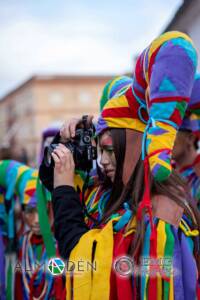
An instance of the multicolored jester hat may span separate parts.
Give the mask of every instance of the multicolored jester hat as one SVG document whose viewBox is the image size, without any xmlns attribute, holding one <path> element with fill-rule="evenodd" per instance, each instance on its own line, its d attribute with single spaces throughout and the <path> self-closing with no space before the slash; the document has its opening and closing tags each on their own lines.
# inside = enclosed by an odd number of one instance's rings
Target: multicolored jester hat
<svg viewBox="0 0 200 300">
<path fill-rule="evenodd" d="M 15 200 L 18 198 L 21 205 L 26 205 L 38 208 L 39 218 L 40 222 L 41 232 L 43 236 L 45 244 L 47 244 L 47 248 L 48 257 L 55 256 L 55 248 L 53 240 L 49 223 L 46 214 L 43 212 L 46 211 L 47 202 L 51 200 L 50 194 L 42 185 L 38 177 L 38 170 L 29 167 L 19 162 L 12 160 L 2 160 L 0 163 L 0 203 L 1 213 L 0 218 L 4 223 L 4 227 L 6 227 L 6 233 L 9 239 L 10 240 L 14 238 L 14 210 Z"/>
<path fill-rule="evenodd" d="M 155 180 L 160 182 L 166 180 L 170 175 L 172 170 L 171 159 L 171 155 L 177 131 L 181 125 L 187 106 L 189 102 L 193 86 L 197 63 L 197 54 L 191 39 L 186 35 L 180 32 L 168 32 L 153 41 L 141 54 L 138 58 L 135 69 L 133 85 L 119 95 L 110 99 L 106 103 L 102 103 L 103 109 L 98 121 L 97 130 L 98 135 L 108 128 L 121 128 L 132 129 L 144 133 L 143 138 L 143 142 L 141 151 L 145 169 L 145 192 L 138 213 L 138 217 L 141 218 L 141 210 L 146 206 L 150 212 L 151 205 L 148 179 L 150 171 Z"/>
</svg>

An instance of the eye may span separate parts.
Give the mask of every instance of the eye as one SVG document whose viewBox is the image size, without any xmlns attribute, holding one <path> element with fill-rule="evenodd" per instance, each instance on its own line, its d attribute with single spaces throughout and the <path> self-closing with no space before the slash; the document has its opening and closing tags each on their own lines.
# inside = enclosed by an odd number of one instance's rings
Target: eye
<svg viewBox="0 0 200 300">
<path fill-rule="evenodd" d="M 112 152 L 113 154 L 114 148 L 111 146 L 108 147 L 107 148 L 106 146 L 105 151 L 111 154 Z"/>
</svg>

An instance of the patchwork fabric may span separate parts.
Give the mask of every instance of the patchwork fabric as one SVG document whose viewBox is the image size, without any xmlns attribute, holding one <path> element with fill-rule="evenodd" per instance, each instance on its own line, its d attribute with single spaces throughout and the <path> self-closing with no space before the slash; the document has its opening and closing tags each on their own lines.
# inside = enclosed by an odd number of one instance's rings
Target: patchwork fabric
<svg viewBox="0 0 200 300">
<path fill-rule="evenodd" d="M 193 132 L 199 139 L 200 137 L 200 74 L 196 74 L 194 83 L 192 91 L 191 96 L 186 113 L 186 114 L 181 125 L 180 129 L 185 130 L 189 130 Z"/>
<path fill-rule="evenodd" d="M 104 88 L 102 94 L 100 101 L 100 113 L 109 99 L 113 97 L 119 96 L 122 94 L 124 94 L 127 89 L 131 86 L 132 86 L 133 81 L 132 78 L 131 78 L 127 76 L 121 76 L 114 78 L 107 83 Z"/>
<path fill-rule="evenodd" d="M 36 205 L 36 186 L 38 175 L 38 171 L 27 166 L 19 162 L 12 160 L 2 160 L 0 163 L 0 172 L 1 176 L 0 185 L 5 191 L 5 195 L 4 195 L 6 200 L 12 200 L 14 196 L 19 198 L 21 204 L 29 205 L 35 207 Z"/>
<path fill-rule="evenodd" d="M 97 134 L 101 134 L 106 128 L 127 128 L 136 130 L 144 133 L 143 144 L 143 160 L 146 156 L 151 171 L 154 177 L 158 181 L 162 181 L 168 178 L 172 171 L 171 162 L 171 153 L 174 143 L 177 131 L 181 124 L 190 98 L 193 86 L 197 63 L 197 53 L 190 38 L 185 34 L 178 32 L 169 32 L 162 35 L 151 43 L 149 47 L 142 52 L 138 59 L 136 64 L 133 85 L 120 95 L 116 95 L 105 103 L 97 126 Z"/>
</svg>

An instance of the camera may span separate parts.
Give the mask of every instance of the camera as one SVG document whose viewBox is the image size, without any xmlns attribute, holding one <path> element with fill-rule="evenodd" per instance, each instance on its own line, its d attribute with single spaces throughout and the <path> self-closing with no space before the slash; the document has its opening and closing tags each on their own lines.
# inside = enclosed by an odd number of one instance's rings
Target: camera
<svg viewBox="0 0 200 300">
<path fill-rule="evenodd" d="M 72 152 L 75 164 L 76 169 L 84 171 L 89 171 L 92 169 L 93 165 L 93 160 L 97 160 L 97 149 L 96 147 L 92 145 L 92 138 L 94 134 L 95 130 L 93 125 L 88 128 L 87 125 L 87 116 L 83 116 L 81 124 L 83 125 L 83 128 L 78 128 L 75 133 L 75 137 L 64 143 L 62 141 L 61 143 Z M 52 144 L 44 149 L 44 162 L 46 166 L 47 167 L 54 166 L 54 162 L 52 158 L 52 153 L 58 144 Z"/>
</svg>

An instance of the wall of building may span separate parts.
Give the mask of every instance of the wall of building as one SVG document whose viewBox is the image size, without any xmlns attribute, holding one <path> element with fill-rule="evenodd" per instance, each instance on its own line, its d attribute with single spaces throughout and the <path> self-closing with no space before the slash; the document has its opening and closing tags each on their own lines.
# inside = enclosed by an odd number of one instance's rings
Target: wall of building
<svg viewBox="0 0 200 300">
<path fill-rule="evenodd" d="M 192 1 L 191 5 L 180 14 L 173 20 L 172 25 L 167 29 L 170 30 L 178 30 L 187 33 L 192 39 L 193 40 L 198 52 L 199 58 L 200 56 L 200 36 L 199 32 L 200 28 L 200 0 L 195 0 L 197 1 Z M 200 58 L 198 64 L 198 68 L 200 71 Z"/>
<path fill-rule="evenodd" d="M 78 117 L 84 114 L 92 114 L 97 117 L 99 109 L 99 102 L 102 90 L 105 84 L 110 78 L 101 79 L 95 78 L 77 79 L 73 78 L 63 79 L 38 79 L 30 81 L 29 83 L 16 91 L 12 93 L 0 102 L 0 120 L 2 120 L 2 126 L 0 132 L 0 143 L 2 144 L 6 134 L 14 132 L 10 141 L 16 156 L 21 154 L 22 148 L 26 149 L 30 161 L 32 165 L 36 162 L 40 151 L 41 139 L 41 134 L 43 130 L 51 125 L 51 124 L 60 122 L 61 123 L 73 117 Z"/>
</svg>

